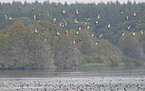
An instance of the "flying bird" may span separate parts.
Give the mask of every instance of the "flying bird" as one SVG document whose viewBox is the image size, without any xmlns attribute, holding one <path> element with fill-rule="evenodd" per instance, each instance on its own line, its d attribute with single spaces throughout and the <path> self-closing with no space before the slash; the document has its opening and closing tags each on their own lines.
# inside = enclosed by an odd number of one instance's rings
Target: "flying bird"
<svg viewBox="0 0 145 91">
<path fill-rule="evenodd" d="M 88 29 L 91 27 L 88 25 L 87 28 Z"/>
<path fill-rule="evenodd" d="M 55 24 L 56 22 L 56 18 L 54 18 L 52 22 L 53 23 Z"/>
<path fill-rule="evenodd" d="M 133 32 L 132 35 L 133 36 L 135 37 L 135 32 Z"/>
<path fill-rule="evenodd" d="M 63 23 L 59 22 L 59 26 L 62 26 L 62 24 Z"/>
<path fill-rule="evenodd" d="M 63 9 L 62 14 L 65 14 L 67 12 L 64 10 Z"/>
<path fill-rule="evenodd" d="M 44 33 L 42 33 L 42 36 L 44 36 Z"/>
<path fill-rule="evenodd" d="M 35 33 L 38 33 L 38 31 L 39 30 L 35 29 Z"/>
<path fill-rule="evenodd" d="M 111 24 L 108 24 L 107 27 L 109 30 L 111 26 Z"/>
<path fill-rule="evenodd" d="M 73 41 L 74 45 L 76 42 L 76 40 L 74 38 Z"/>
<path fill-rule="evenodd" d="M 76 9 L 76 15 L 79 15 L 78 9 Z"/>
<path fill-rule="evenodd" d="M 99 36 L 99 38 L 102 38 L 103 34 L 101 33 Z"/>
<path fill-rule="evenodd" d="M 98 42 L 95 43 L 97 47 L 98 43 Z"/>
<path fill-rule="evenodd" d="M 143 32 L 145 31 L 141 30 L 141 34 L 143 34 Z"/>
<path fill-rule="evenodd" d="M 74 19 L 74 23 L 77 24 L 78 24 L 78 20 L 76 19 Z"/>
<path fill-rule="evenodd" d="M 68 30 L 65 31 L 66 35 L 68 35 Z"/>
<path fill-rule="evenodd" d="M 88 2 L 88 5 L 91 5 L 91 2 Z"/>
<path fill-rule="evenodd" d="M 36 15 L 33 16 L 35 21 L 36 18 Z"/>
<path fill-rule="evenodd" d="M 12 21 L 12 17 L 9 17 L 9 21 Z"/>
<path fill-rule="evenodd" d="M 125 34 L 125 32 L 122 32 L 122 36 L 126 35 Z"/>
<path fill-rule="evenodd" d="M 136 13 L 134 12 L 133 16 L 136 17 Z"/>
<path fill-rule="evenodd" d="M 23 8 L 22 7 L 18 7 L 19 10 Z"/>
<path fill-rule="evenodd" d="M 131 27 L 131 25 L 128 25 L 127 27 L 128 31 Z"/>
<path fill-rule="evenodd" d="M 40 14 L 37 15 L 40 17 Z"/>
<path fill-rule="evenodd" d="M 6 20 L 8 17 L 8 15 L 5 15 Z"/>
<path fill-rule="evenodd" d="M 55 34 L 59 36 L 61 34 L 58 32 Z"/>
<path fill-rule="evenodd" d="M 32 11 L 35 11 L 34 7 L 33 9 L 32 7 Z"/>
<path fill-rule="evenodd" d="M 44 42 L 47 42 L 47 39 L 45 37 Z"/>
<path fill-rule="evenodd" d="M 99 20 L 101 15 L 99 14 L 98 14 L 97 17 Z"/>
<path fill-rule="evenodd" d="M 92 33 L 92 37 L 94 37 L 94 33 Z"/>
<path fill-rule="evenodd" d="M 122 15 L 124 12 L 124 10 L 123 9 L 120 10 L 121 12 Z"/>
<path fill-rule="evenodd" d="M 79 24 L 79 30 L 81 30 L 81 26 Z"/>
<path fill-rule="evenodd" d="M 57 7 L 58 7 L 57 3 L 55 3 L 54 6 Z"/>
<path fill-rule="evenodd" d="M 138 24 L 141 24 L 141 21 L 137 21 Z"/>
<path fill-rule="evenodd" d="M 67 22 L 65 20 L 63 21 L 64 25 L 67 25 Z"/>
<path fill-rule="evenodd" d="M 41 13 L 45 13 L 45 11 L 41 11 Z"/>
<path fill-rule="evenodd" d="M 96 21 L 95 24 L 98 25 L 98 21 Z"/>
<path fill-rule="evenodd" d="M 48 16 L 49 16 L 49 13 L 45 14 Z"/>
<path fill-rule="evenodd" d="M 79 35 L 79 31 L 78 32 L 77 30 L 76 35 Z"/>
<path fill-rule="evenodd" d="M 125 19 L 128 20 L 129 18 L 127 15 Z"/>
</svg>

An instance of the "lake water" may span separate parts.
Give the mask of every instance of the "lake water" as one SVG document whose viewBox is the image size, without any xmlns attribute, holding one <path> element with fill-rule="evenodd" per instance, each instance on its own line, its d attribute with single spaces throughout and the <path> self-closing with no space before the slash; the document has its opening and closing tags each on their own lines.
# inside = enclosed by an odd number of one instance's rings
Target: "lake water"
<svg viewBox="0 0 145 91">
<path fill-rule="evenodd" d="M 44 70 L 19 70 L 11 71 L 0 71 L 0 91 L 145 91 L 145 67 L 101 67 L 99 68 L 94 68 L 78 70 L 78 69 L 57 70 L 50 69 Z"/>
</svg>

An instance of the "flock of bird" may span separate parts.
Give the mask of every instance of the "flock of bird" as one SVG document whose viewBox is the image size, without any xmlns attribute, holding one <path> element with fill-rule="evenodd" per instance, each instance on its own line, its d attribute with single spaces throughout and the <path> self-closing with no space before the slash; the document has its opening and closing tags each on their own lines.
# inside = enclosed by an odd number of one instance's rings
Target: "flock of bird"
<svg viewBox="0 0 145 91">
<path fill-rule="evenodd" d="M 101 77 L 103 78 L 96 77 L 92 77 L 88 78 L 84 77 L 80 78 L 81 77 L 76 78 L 66 77 L 61 77 L 61 79 L 60 79 L 56 77 L 51 77 L 53 78 L 19 78 L 15 79 L 11 78 L 12 79 L 6 78 L 5 78 L 6 80 L 1 79 L 3 80 L 0 83 L 0 90 L 3 91 L 144 91 L 145 89 L 144 83 L 145 84 L 144 78 L 112 78 L 106 77 L 108 78 Z"/>
<path fill-rule="evenodd" d="M 86 18 L 85 16 L 84 21 L 85 25 L 86 23 L 87 29 L 90 29 L 90 21 L 89 23 L 90 19 L 91 18 Z M 58 23 L 60 27 L 63 27 L 68 25 L 68 23 L 64 20 L 65 21 L 61 22 Z M 101 14 L 98 14 L 96 15 L 97 21 L 95 21 L 95 25 L 98 25 L 99 24 L 98 20 L 101 18 Z M 79 34 L 82 29 L 82 27 L 83 26 L 79 25 L 77 30 L 78 30 L 76 33 L 76 35 L 80 35 Z M 12 21 L 12 17 L 8 17 L 8 15 L 4 15 L 6 16 L 4 17 L 10 21 Z M 55 24 L 56 24 L 57 20 L 56 18 L 53 18 L 52 23 Z M 77 9 L 75 9 L 75 14 L 78 15 L 79 15 L 79 10 Z M 34 18 L 35 21 L 39 15 L 39 18 L 41 14 L 36 15 L 33 16 Z M 127 25 L 126 27 L 128 31 L 129 30 L 131 29 L 131 25 Z M 80 22 L 76 19 L 74 19 L 74 23 L 77 24 Z M 109 24 L 106 26 L 108 30 L 109 29 L 111 28 L 111 24 Z M 68 35 L 69 35 L 69 31 L 67 30 L 65 30 L 65 34 Z M 122 8 L 120 11 L 120 14 L 123 14 L 124 12 L 124 11 Z M 58 36 L 62 35 L 61 34 L 61 33 L 57 31 L 56 34 Z M 66 14 L 66 10 L 62 10 L 62 14 Z M 75 38 L 72 40 L 74 44 L 76 43 L 76 39 Z M 55 2 L 54 7 L 56 7 L 57 9 L 58 5 L 57 2 L 56 4 Z M 91 35 L 92 37 L 96 37 L 94 36 L 97 34 L 93 33 Z M 101 33 L 99 36 L 99 38 L 102 38 L 103 34 Z M 36 29 L 33 31 L 36 33 L 38 33 L 38 30 Z M 122 36 L 124 36 L 126 32 L 124 32 L 126 31 L 122 32 Z M 129 18 L 129 16 L 126 16 L 125 19 L 128 20 Z M 35 10 L 35 8 L 32 8 L 32 12 L 36 11 Z M 136 17 L 136 12 L 135 13 L 134 11 L 133 16 Z M 135 32 L 134 33 L 133 31 L 132 36 L 135 36 Z M 139 24 L 142 22 L 140 21 L 136 22 Z M 22 7 L 18 7 L 18 9 L 22 9 Z M 41 11 L 41 13 L 45 13 L 45 11 Z M 143 30 L 141 30 L 141 34 L 143 34 Z M 48 41 L 46 40 L 48 39 L 44 39 L 44 42 Z M 57 10 L 57 13 L 59 13 L 61 12 Z M 45 14 L 48 16 L 49 16 L 49 13 Z M 98 42 L 94 43 L 97 45 L 98 45 Z M 88 3 L 88 5 L 91 5 L 91 3 Z M 44 35 L 44 33 L 41 34 Z M 81 41 L 83 40 L 81 39 L 80 39 Z"/>
</svg>

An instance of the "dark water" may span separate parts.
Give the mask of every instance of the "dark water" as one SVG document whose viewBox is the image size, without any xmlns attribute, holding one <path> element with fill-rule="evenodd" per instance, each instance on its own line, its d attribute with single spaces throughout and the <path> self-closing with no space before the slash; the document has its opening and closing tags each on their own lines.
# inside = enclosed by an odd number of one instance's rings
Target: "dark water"
<svg viewBox="0 0 145 91">
<path fill-rule="evenodd" d="M 104 91 L 145 91 L 145 67 L 101 67 L 99 68 L 81 69 L 76 69 L 56 70 L 52 69 L 42 70 L 26 70 L 4 71 L 0 71 L 0 91 L 10 91 L 8 90 L 15 91 L 15 90 L 22 91 L 32 91 L 36 90 L 41 91 L 53 91 L 51 90 L 58 91 Z"/>
</svg>

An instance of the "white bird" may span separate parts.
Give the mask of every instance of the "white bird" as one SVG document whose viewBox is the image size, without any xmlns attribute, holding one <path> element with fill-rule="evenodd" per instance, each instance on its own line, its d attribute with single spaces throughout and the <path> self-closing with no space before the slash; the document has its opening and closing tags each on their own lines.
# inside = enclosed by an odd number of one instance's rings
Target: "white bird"
<svg viewBox="0 0 145 91">
<path fill-rule="evenodd" d="M 131 27 L 131 25 L 128 25 L 127 27 L 128 31 Z"/>
<path fill-rule="evenodd" d="M 78 20 L 76 19 L 74 19 L 74 23 L 78 24 Z"/>
<path fill-rule="evenodd" d="M 58 32 L 55 34 L 59 36 L 61 34 Z"/>
<path fill-rule="evenodd" d="M 85 17 L 84 21 L 87 22 L 89 22 L 90 19 Z"/>
<path fill-rule="evenodd" d="M 42 33 L 42 36 L 44 36 L 44 33 Z"/>
<path fill-rule="evenodd" d="M 41 13 L 45 13 L 45 11 L 41 11 Z"/>
<path fill-rule="evenodd" d="M 55 18 L 52 20 L 56 22 L 56 18 Z"/>
<path fill-rule="evenodd" d="M 67 11 L 63 10 L 62 14 L 65 14 L 66 12 Z"/>
<path fill-rule="evenodd" d="M 65 31 L 66 35 L 68 35 L 68 31 L 67 30 Z"/>
<path fill-rule="evenodd" d="M 97 17 L 99 20 L 101 15 L 99 14 L 98 14 Z"/>
<path fill-rule="evenodd" d="M 18 9 L 22 9 L 22 7 L 18 7 Z"/>
<path fill-rule="evenodd" d="M 57 7 L 58 7 L 57 3 L 55 3 L 54 6 Z"/>
<path fill-rule="evenodd" d="M 61 22 L 59 22 L 59 26 L 62 26 Z"/>
<path fill-rule="evenodd" d="M 79 30 L 81 30 L 81 26 L 79 26 Z"/>
<path fill-rule="evenodd" d="M 32 11 L 35 11 L 34 7 L 33 9 L 32 7 Z"/>
<path fill-rule="evenodd" d="M 37 21 L 37 23 L 40 23 L 40 21 Z"/>
<path fill-rule="evenodd" d="M 76 15 L 79 15 L 78 9 L 76 9 Z"/>
<path fill-rule="evenodd" d="M 94 33 L 92 33 L 92 37 L 94 37 Z"/>
<path fill-rule="evenodd" d="M 136 17 L 136 13 L 134 12 L 133 16 Z"/>
<path fill-rule="evenodd" d="M 45 37 L 44 42 L 47 42 L 47 39 Z"/>
<path fill-rule="evenodd" d="M 35 29 L 35 33 L 38 33 L 38 31 L 39 30 Z"/>
<path fill-rule="evenodd" d="M 9 20 L 12 21 L 12 19 L 13 18 L 9 17 Z"/>
<path fill-rule="evenodd" d="M 8 17 L 8 15 L 5 15 L 6 20 Z"/>
<path fill-rule="evenodd" d="M 122 8 L 120 11 L 121 11 L 121 14 L 125 13 L 124 12 Z"/>
<path fill-rule="evenodd" d="M 36 15 L 34 15 L 34 21 L 36 19 Z"/>
<path fill-rule="evenodd" d="M 137 21 L 138 24 L 141 24 L 141 21 Z"/>
<path fill-rule="evenodd" d="M 91 2 L 88 2 L 88 5 L 91 5 Z"/>
<path fill-rule="evenodd" d="M 45 14 L 48 16 L 49 16 L 49 13 Z"/>
<path fill-rule="evenodd" d="M 145 31 L 141 30 L 141 34 L 143 34 L 143 32 Z"/>
<path fill-rule="evenodd" d="M 62 24 L 62 27 L 64 27 L 64 24 Z"/>
<path fill-rule="evenodd" d="M 65 20 L 63 21 L 64 25 L 67 25 L 67 22 Z"/>
<path fill-rule="evenodd" d="M 103 34 L 101 33 L 99 36 L 99 38 L 102 38 Z"/>
<path fill-rule="evenodd" d="M 126 16 L 126 20 L 130 19 L 128 18 L 130 17 Z"/>
<path fill-rule="evenodd" d="M 108 23 L 107 28 L 110 29 L 111 25 L 109 24 Z"/>
<path fill-rule="evenodd" d="M 123 37 L 125 34 L 125 32 L 123 32 L 122 35 Z"/>
<path fill-rule="evenodd" d="M 79 35 L 79 31 L 78 32 L 77 30 L 76 35 Z"/>
<path fill-rule="evenodd" d="M 95 24 L 98 25 L 98 21 L 96 21 Z"/>
<path fill-rule="evenodd" d="M 74 45 L 76 42 L 76 40 L 74 38 L 73 41 Z"/>
<path fill-rule="evenodd" d="M 53 23 L 55 24 L 56 20 L 56 18 L 54 18 L 52 22 Z"/>
<path fill-rule="evenodd" d="M 91 27 L 88 25 L 87 28 L 88 29 Z"/>
<path fill-rule="evenodd" d="M 132 36 L 135 36 L 135 32 L 133 32 Z"/>
<path fill-rule="evenodd" d="M 40 14 L 37 15 L 40 17 Z"/>
<path fill-rule="evenodd" d="M 98 45 L 98 42 L 94 43 L 97 45 Z"/>
</svg>

